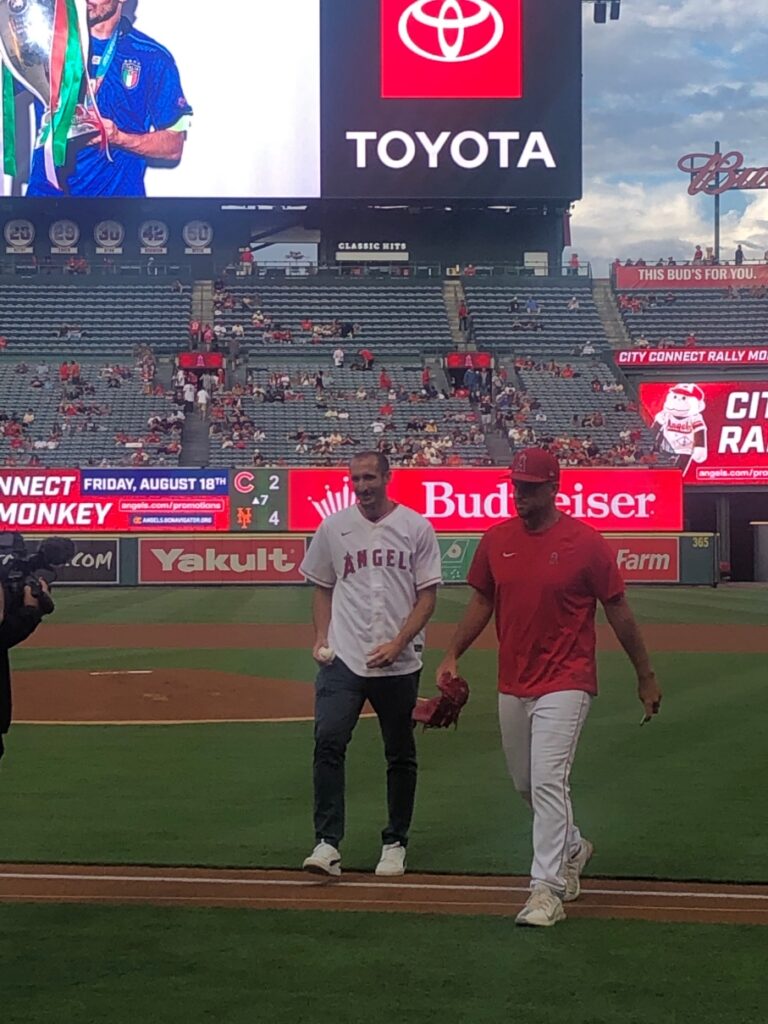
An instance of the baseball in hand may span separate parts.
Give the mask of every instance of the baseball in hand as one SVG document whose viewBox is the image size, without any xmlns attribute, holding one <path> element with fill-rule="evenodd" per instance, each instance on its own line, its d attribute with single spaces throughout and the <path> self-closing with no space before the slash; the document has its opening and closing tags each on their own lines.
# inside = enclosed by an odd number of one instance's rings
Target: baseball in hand
<svg viewBox="0 0 768 1024">
<path fill-rule="evenodd" d="M 318 659 L 325 664 L 332 662 L 335 656 L 334 652 L 329 646 L 322 646 L 317 650 Z"/>
</svg>

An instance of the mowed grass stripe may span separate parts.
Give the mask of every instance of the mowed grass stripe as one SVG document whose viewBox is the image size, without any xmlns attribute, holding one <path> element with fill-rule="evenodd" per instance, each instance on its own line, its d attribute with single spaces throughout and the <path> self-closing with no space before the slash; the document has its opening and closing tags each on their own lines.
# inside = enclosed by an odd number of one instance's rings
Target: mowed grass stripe
<svg viewBox="0 0 768 1024">
<path fill-rule="evenodd" d="M 139 728 L 13 727 L 0 788 L 0 819 L 12 824 L 0 834 L 0 860 L 159 863 L 296 867 L 311 843 L 312 723 L 269 725 L 218 725 Z M 766 717 L 749 712 L 765 700 L 764 659 L 758 656 L 659 655 L 656 663 L 666 692 L 661 717 L 641 729 L 633 675 L 622 654 L 602 655 L 602 693 L 588 719 L 573 775 L 577 819 L 598 850 L 590 871 L 607 876 L 766 881 L 762 772 L 768 741 Z M 484 652 L 469 654 L 464 669 L 474 686 L 458 731 L 418 733 L 421 773 L 409 862 L 414 871 L 526 873 L 530 863 L 530 818 L 507 776 L 498 738 L 493 654 Z M 349 827 L 343 853 L 347 867 L 372 868 L 384 819 L 384 763 L 376 721 L 359 723 L 348 755 Z M 433 693 L 431 654 L 421 692 Z M 136 652 L 127 652 L 130 667 L 142 666 Z M 277 663 L 267 667 L 271 676 L 281 672 Z M 162 652 L 186 659 L 190 652 Z"/>
<path fill-rule="evenodd" d="M 508 919 L 394 914 L 222 910 L 179 908 L 4 905 L 0 947 L 3 965 L 3 1012 L 6 1020 L 28 1024 L 58 1024 L 63 1020 L 102 1020 L 106 1005 L 111 1024 L 225 1021 L 229 1024 L 252 1024 L 255 1016 L 272 1024 L 316 1024 L 331 1012 L 335 1024 L 389 1024 L 393 1019 L 428 1024 L 504 1024 L 518 1020 L 533 1024 L 561 1024 L 565 1020 L 621 1024 L 690 1020 L 693 1006 L 698 1024 L 764 1024 L 764 930 L 742 926 L 700 926 L 621 921 L 570 921 L 546 931 L 515 929 Z"/>
</svg>

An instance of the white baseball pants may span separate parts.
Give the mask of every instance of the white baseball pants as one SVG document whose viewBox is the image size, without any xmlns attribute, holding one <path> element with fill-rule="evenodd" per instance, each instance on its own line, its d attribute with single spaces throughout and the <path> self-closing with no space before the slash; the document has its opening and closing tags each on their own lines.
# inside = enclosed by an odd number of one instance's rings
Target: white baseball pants
<svg viewBox="0 0 768 1024">
<path fill-rule="evenodd" d="M 543 883 L 562 897 L 565 890 L 565 861 L 580 849 L 581 835 L 573 820 L 569 779 L 579 737 L 591 704 L 592 697 L 583 691 L 567 690 L 536 698 L 523 699 L 499 693 L 499 715 L 502 743 L 509 771 L 516 789 L 533 810 L 533 858 L 531 870 L 531 887 Z"/>
</svg>

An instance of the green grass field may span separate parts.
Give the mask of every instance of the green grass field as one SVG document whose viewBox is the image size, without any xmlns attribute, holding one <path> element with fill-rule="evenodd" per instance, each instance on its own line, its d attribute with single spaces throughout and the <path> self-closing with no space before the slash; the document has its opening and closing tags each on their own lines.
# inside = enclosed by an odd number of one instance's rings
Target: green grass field
<svg viewBox="0 0 768 1024">
<path fill-rule="evenodd" d="M 0 906 L 0 953 L 4 1018 L 11 1021 L 178 1021 L 393 1021 L 643 1024 L 689 1021 L 763 1024 L 766 933 L 758 928 L 648 924 L 618 921 L 573 921 L 545 934 L 515 931 L 508 919 L 456 919 L 388 915 L 127 908 Z M 311 723 L 130 727 L 13 727 L 0 774 L 0 860 L 296 867 L 311 845 Z M 642 730 L 629 665 L 618 653 L 601 656 L 602 693 L 588 720 L 574 772 L 575 805 L 582 828 L 598 845 L 590 873 L 613 876 L 768 881 L 763 775 L 768 738 L 764 655 L 700 655 L 689 650 L 655 657 L 666 696 L 661 717 Z M 494 655 L 473 651 L 462 667 L 475 686 L 458 732 L 420 735 L 420 786 L 408 864 L 413 870 L 524 874 L 529 862 L 529 820 L 505 774 L 495 720 Z M 211 627 L 210 650 L 15 650 L 15 668 L 204 668 L 312 682 L 313 666 L 307 650 L 215 650 L 216 622 L 308 622 L 307 590 L 62 590 L 56 620 L 76 623 L 191 622 Z M 346 866 L 370 869 L 377 853 L 383 816 L 384 772 L 376 723 L 362 721 L 350 749 Z M 768 589 L 635 590 L 631 601 L 645 622 L 765 624 L 768 614 Z M 442 593 L 437 619 L 454 622 L 467 597 L 461 589 Z M 422 690 L 430 693 L 438 652 L 428 652 Z"/>
</svg>

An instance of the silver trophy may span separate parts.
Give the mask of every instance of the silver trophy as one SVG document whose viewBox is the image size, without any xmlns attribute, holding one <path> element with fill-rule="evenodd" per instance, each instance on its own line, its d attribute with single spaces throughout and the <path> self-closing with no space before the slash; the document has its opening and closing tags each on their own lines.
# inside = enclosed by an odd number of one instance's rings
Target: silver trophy
<svg viewBox="0 0 768 1024">
<path fill-rule="evenodd" d="M 45 109 L 41 122 L 38 143 L 51 118 L 50 58 L 54 27 L 54 0 L 0 0 L 0 58 L 17 81 L 43 104 Z M 97 129 L 94 122 L 95 111 L 89 112 L 81 102 L 77 108 L 67 136 L 71 139 L 94 133 Z"/>
</svg>

